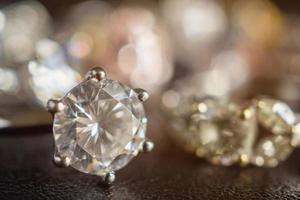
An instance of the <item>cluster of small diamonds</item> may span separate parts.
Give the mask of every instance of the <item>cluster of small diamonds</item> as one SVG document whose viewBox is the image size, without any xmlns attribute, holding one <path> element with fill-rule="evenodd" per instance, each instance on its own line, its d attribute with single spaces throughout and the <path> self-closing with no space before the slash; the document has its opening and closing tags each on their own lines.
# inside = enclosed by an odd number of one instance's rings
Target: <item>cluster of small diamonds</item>
<svg viewBox="0 0 300 200">
<path fill-rule="evenodd" d="M 181 105 L 168 110 L 172 129 L 174 130 L 172 135 L 176 142 L 182 146 L 187 150 L 195 154 L 199 157 L 207 159 L 210 163 L 227 166 L 239 163 L 244 166 L 252 163 L 257 166 L 272 167 L 277 166 L 279 163 L 287 158 L 298 143 L 297 137 L 298 135 L 296 119 L 295 115 L 288 105 L 278 100 L 265 97 L 259 97 L 245 104 L 241 105 L 213 98 L 207 98 L 201 99 L 191 98 L 183 100 L 177 105 Z"/>
</svg>

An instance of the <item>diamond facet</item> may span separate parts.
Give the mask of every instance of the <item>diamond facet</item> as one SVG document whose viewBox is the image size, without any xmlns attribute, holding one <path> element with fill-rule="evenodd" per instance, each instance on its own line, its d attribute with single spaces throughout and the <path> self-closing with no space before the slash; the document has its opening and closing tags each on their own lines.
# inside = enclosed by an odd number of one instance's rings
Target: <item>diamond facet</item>
<svg viewBox="0 0 300 200">
<path fill-rule="evenodd" d="M 125 166 L 133 157 L 137 155 L 145 139 L 146 123 L 147 123 L 142 102 L 138 98 L 138 94 L 132 89 L 116 81 L 105 79 L 100 81 L 96 81 L 90 79 L 83 82 L 71 90 L 61 101 L 64 105 L 64 110 L 55 114 L 53 131 L 57 153 L 63 157 L 68 157 L 72 167 L 82 172 L 98 175 L 103 175 L 109 172 L 117 170 Z"/>
<path fill-rule="evenodd" d="M 278 100 L 269 98 L 259 98 L 256 100 L 256 104 L 257 110 L 256 114 L 258 125 L 258 129 L 259 135 L 255 145 L 253 154 L 252 163 L 259 166 L 273 167 L 279 164 L 279 162 L 285 160 L 290 154 L 294 148 L 292 145 L 294 136 L 292 131 L 295 120 L 296 122 L 295 115 L 291 109 L 288 105 Z"/>
</svg>

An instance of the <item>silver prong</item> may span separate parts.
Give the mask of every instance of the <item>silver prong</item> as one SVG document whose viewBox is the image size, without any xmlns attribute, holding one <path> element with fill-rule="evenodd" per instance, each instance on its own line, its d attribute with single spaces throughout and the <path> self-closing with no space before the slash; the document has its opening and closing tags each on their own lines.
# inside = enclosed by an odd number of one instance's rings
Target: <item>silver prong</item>
<svg viewBox="0 0 300 200">
<path fill-rule="evenodd" d="M 87 72 L 86 77 L 85 75 L 86 79 L 93 79 L 97 81 L 98 81 L 102 80 L 106 78 L 106 73 L 103 68 L 99 67 L 95 67 L 93 68 Z"/>
<path fill-rule="evenodd" d="M 139 88 L 137 88 L 133 90 L 137 93 L 137 94 L 140 101 L 144 102 L 149 98 L 149 94 L 146 90 Z"/>
<path fill-rule="evenodd" d="M 148 152 L 152 151 L 154 147 L 154 143 L 149 139 L 146 139 L 143 144 L 142 147 L 142 152 Z"/>
<path fill-rule="evenodd" d="M 106 184 L 112 184 L 115 180 L 116 178 L 115 173 L 116 172 L 112 171 L 110 172 L 109 172 L 106 174 L 102 176 L 102 182 Z"/>
<path fill-rule="evenodd" d="M 58 167 L 63 168 L 70 166 L 70 162 L 71 162 L 70 158 L 66 157 L 62 157 L 58 155 L 54 155 L 53 160 L 54 164 Z"/>
<path fill-rule="evenodd" d="M 46 108 L 47 108 L 48 112 L 52 113 L 53 114 L 57 112 L 59 112 L 63 110 L 64 108 L 64 107 L 63 103 L 59 100 L 53 99 L 49 99 L 51 100 L 48 100 Z"/>
</svg>

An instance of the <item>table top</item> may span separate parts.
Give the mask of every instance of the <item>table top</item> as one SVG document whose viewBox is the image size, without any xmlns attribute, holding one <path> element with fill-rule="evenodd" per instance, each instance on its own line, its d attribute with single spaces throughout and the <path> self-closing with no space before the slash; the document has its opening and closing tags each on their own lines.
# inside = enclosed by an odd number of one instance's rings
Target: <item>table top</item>
<svg viewBox="0 0 300 200">
<path fill-rule="evenodd" d="M 300 199 L 300 150 L 295 150 L 288 160 L 276 168 L 270 169 L 253 167 L 241 168 L 237 166 L 233 167 L 220 167 L 214 166 L 183 152 L 166 139 L 163 132 L 157 133 L 160 137 L 154 137 L 156 147 L 153 152 L 139 156 L 117 173 L 116 182 L 110 186 L 106 186 L 100 183 L 99 177 L 83 174 L 71 168 L 61 169 L 54 166 L 52 162 L 53 148 L 53 140 L 50 126 L 41 126 L 43 127 L 10 129 L 0 131 L 0 200 L 28 199 L 32 200 L 37 199 L 65 199 L 128 199 L 132 200 L 139 199 L 147 200 L 152 199 L 207 199 Z M 156 128 L 150 128 L 151 133 Z"/>
</svg>

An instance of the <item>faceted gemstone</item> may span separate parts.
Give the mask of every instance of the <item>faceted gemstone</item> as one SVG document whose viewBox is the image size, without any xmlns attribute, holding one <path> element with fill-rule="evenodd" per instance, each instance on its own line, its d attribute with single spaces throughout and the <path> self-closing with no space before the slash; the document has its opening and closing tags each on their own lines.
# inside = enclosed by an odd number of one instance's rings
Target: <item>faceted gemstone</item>
<svg viewBox="0 0 300 200">
<path fill-rule="evenodd" d="M 133 157 L 137 155 L 140 148 L 145 139 L 146 123 L 147 123 L 142 102 L 139 100 L 135 91 L 116 81 L 110 80 L 103 80 L 99 82 L 92 80 L 88 80 L 83 82 L 71 90 L 62 100 L 64 107 L 63 111 L 55 114 L 54 125 L 54 135 L 57 153 L 63 157 L 70 158 L 72 167 L 83 172 L 98 175 L 102 175 L 108 172 L 118 170 L 127 164 Z"/>
<path fill-rule="evenodd" d="M 259 136 L 254 148 L 254 153 L 252 163 L 259 166 L 274 167 L 281 161 L 285 160 L 294 148 L 292 145 L 294 137 L 292 132 L 293 126 L 295 122 L 295 116 L 293 112 L 288 105 L 280 101 L 274 99 L 266 98 L 259 98 L 256 104 L 257 108 L 257 113 L 256 113 L 258 124 L 259 131 Z"/>
<path fill-rule="evenodd" d="M 190 126 L 189 128 L 194 139 L 191 141 L 191 145 L 195 147 L 196 153 L 199 157 L 204 157 L 214 164 L 218 164 L 228 166 L 240 161 L 241 155 L 246 160 L 250 160 L 252 146 L 256 135 L 256 125 L 255 112 L 253 107 L 241 108 L 234 104 L 221 104 L 217 100 L 211 99 L 207 99 L 198 103 L 199 112 L 195 113 L 191 118 Z"/>
<path fill-rule="evenodd" d="M 295 122 L 295 116 L 293 112 L 288 105 L 280 101 L 274 99 L 266 98 L 262 98 L 258 100 L 257 107 L 257 116 L 258 120 L 261 124 L 263 126 L 267 129 L 269 129 L 272 133 L 277 134 L 289 134 L 291 131 L 291 127 Z"/>
<path fill-rule="evenodd" d="M 284 160 L 289 156 L 293 149 L 291 145 L 290 139 L 286 136 L 276 135 L 272 135 L 274 136 L 269 136 L 262 139 L 257 146 L 255 150 L 255 154 L 253 157 L 253 163 L 259 166 L 276 167 L 279 163 L 279 162 Z"/>
</svg>

